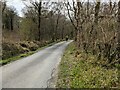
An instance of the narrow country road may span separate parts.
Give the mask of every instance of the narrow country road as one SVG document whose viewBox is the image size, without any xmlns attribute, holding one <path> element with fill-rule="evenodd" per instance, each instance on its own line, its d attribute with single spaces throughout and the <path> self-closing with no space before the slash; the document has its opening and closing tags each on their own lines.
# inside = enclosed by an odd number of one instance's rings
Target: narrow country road
<svg viewBox="0 0 120 90">
<path fill-rule="evenodd" d="M 72 40 L 69 41 L 65 41 L 61 42 L 49 47 L 42 50 L 32 55 L 27 57 L 20 60 L 18 60 L 7 65 L 0 67 L 2 71 L 2 88 L 45 88 L 47 87 L 47 83 L 48 81 L 51 77 L 51 76 L 53 69 L 57 67 L 60 61 L 64 51 L 68 44 L 72 42 Z"/>
</svg>

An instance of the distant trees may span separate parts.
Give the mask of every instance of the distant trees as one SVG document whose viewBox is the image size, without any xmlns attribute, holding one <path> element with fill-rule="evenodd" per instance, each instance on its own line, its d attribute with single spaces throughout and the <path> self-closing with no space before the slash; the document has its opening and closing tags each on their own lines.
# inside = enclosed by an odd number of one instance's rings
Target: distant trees
<svg viewBox="0 0 120 90">
<path fill-rule="evenodd" d="M 37 1 L 39 2 L 35 1 L 36 2 L 32 1 L 31 2 L 31 3 L 36 13 L 36 15 L 38 18 L 38 39 L 40 42 L 41 38 L 41 15 L 42 11 L 41 13 L 42 9 L 42 0 Z"/>
<path fill-rule="evenodd" d="M 2 2 L 0 1 L 2 9 L 2 13 L 3 13 L 6 7 L 6 2 Z"/>
<path fill-rule="evenodd" d="M 24 40 L 38 40 L 38 35 L 37 37 L 38 33 L 38 30 L 35 29 L 37 29 L 37 25 L 34 21 L 34 19 L 26 18 L 22 18 L 20 25 L 20 29 L 21 39 Z"/>
<path fill-rule="evenodd" d="M 8 10 L 7 15 L 9 19 L 8 20 L 10 25 L 8 28 L 12 31 L 13 29 L 14 20 L 16 13 L 15 10 L 11 8 L 11 9 Z M 9 27 L 10 27 L 10 28 Z"/>
<path fill-rule="evenodd" d="M 6 6 L 6 2 L 2 2 L 2 22 L 3 22 L 3 26 L 2 27 L 3 27 L 3 29 L 7 29 L 7 30 L 10 30 L 13 31 L 17 25 L 16 23 L 18 23 L 18 21 L 19 19 L 18 19 L 18 15 L 17 14 L 15 8 L 12 7 L 8 7 Z M 18 20 L 15 20 L 15 19 L 18 19 Z M 16 21 L 17 21 L 17 22 Z M 16 25 L 15 25 L 16 24 Z M 17 28 L 18 28 L 18 27 Z"/>
<path fill-rule="evenodd" d="M 72 32 L 72 28 L 68 28 L 68 27 L 72 27 L 71 23 L 70 22 L 66 17 L 64 12 L 61 11 L 65 10 L 62 8 L 64 8 L 64 4 L 60 2 L 46 2 L 38 1 L 40 2 L 34 1 L 31 0 L 30 2 L 32 4 L 29 6 L 26 5 L 26 8 L 24 10 L 24 17 L 22 17 L 21 22 L 21 36 L 22 34 L 25 39 L 26 37 L 26 40 L 32 40 L 30 39 L 34 40 L 32 39 L 39 41 L 49 40 L 56 41 L 58 39 L 64 39 L 66 35 L 71 36 L 69 37 L 73 37 L 68 34 Z M 49 9 L 50 8 L 52 9 Z"/>
</svg>

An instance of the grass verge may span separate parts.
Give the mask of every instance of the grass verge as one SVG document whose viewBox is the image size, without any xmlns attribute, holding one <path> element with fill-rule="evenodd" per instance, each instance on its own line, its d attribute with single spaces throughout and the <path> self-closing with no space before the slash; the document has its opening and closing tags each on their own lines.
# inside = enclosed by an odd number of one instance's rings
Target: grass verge
<svg viewBox="0 0 120 90">
<path fill-rule="evenodd" d="M 37 52 L 38 52 L 38 51 L 53 45 L 54 44 L 60 42 L 58 41 L 51 43 L 39 48 L 35 51 L 31 51 L 26 53 L 15 56 L 14 57 L 3 60 L 0 60 L 0 65 L 5 65 L 12 62 L 23 58 L 33 54 Z"/>
<path fill-rule="evenodd" d="M 78 51 L 75 47 L 74 43 L 71 43 L 68 47 L 64 54 L 61 62 L 59 68 L 58 78 L 56 87 L 61 88 L 118 88 L 119 84 L 118 75 L 118 70 L 117 68 L 113 68 L 109 69 L 101 66 L 100 65 L 96 65 L 96 57 L 92 55 L 88 55 L 87 59 L 86 56 L 86 54 L 82 52 L 80 52 L 80 54 L 76 56 L 76 51 Z"/>
</svg>

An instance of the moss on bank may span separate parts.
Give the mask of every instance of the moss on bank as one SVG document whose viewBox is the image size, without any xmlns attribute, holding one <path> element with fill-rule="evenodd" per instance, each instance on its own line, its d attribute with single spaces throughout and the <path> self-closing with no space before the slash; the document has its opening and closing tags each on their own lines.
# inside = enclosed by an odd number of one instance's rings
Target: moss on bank
<svg viewBox="0 0 120 90">
<path fill-rule="evenodd" d="M 37 41 L 24 41 L 15 43 L 9 42 L 3 42 L 2 45 L 2 50 L 3 48 L 2 53 L 2 60 L 0 60 L 0 64 L 3 65 L 5 65 L 9 63 L 19 59 L 30 55 L 33 54 L 39 50 L 52 45 L 58 42 L 59 42 L 59 40 L 55 42 L 49 41 L 51 42 L 43 42 L 41 43 Z"/>
<path fill-rule="evenodd" d="M 58 78 L 57 85 L 56 87 L 61 88 L 118 88 L 119 84 L 118 75 L 118 69 L 116 68 L 107 68 L 103 67 L 100 65 L 96 64 L 96 62 L 97 58 L 94 56 L 90 54 L 89 54 L 86 59 L 86 54 L 76 49 L 74 43 L 71 43 L 68 47 L 64 54 L 61 62 L 59 68 Z M 80 53 L 78 54 L 76 56 L 76 53 Z"/>
</svg>

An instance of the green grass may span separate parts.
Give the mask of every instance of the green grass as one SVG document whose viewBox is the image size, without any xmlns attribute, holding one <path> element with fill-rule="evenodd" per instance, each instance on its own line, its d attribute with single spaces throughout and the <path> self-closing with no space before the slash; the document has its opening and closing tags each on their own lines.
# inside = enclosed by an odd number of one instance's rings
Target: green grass
<svg viewBox="0 0 120 90">
<path fill-rule="evenodd" d="M 80 52 L 79 50 L 80 54 L 76 56 L 76 51 L 78 51 L 76 48 L 75 47 L 74 43 L 71 43 L 68 47 L 64 54 L 61 62 L 59 68 L 58 78 L 57 85 L 56 87 L 63 88 L 111 88 L 109 87 L 113 88 L 117 88 L 118 86 L 118 72 L 117 68 L 107 69 L 99 65 L 96 65 L 96 59 L 97 61 L 96 57 L 90 54 L 89 53 L 88 58 L 86 58 L 86 54 L 82 52 Z"/>
<path fill-rule="evenodd" d="M 19 56 L 14 56 L 14 57 L 3 60 L 0 60 L 0 64 L 3 65 L 5 65 L 11 62 L 15 61 L 24 57 L 26 57 L 35 53 L 36 52 L 32 51 L 27 53 L 26 53 L 18 55 Z"/>
<path fill-rule="evenodd" d="M 0 65 L 5 65 L 12 62 L 23 58 L 33 54 L 37 52 L 38 52 L 38 51 L 53 45 L 54 44 L 60 41 L 56 41 L 56 42 L 51 43 L 39 48 L 35 51 L 31 51 L 26 53 L 15 56 L 14 56 L 11 58 L 6 59 L 4 60 L 0 60 Z"/>
</svg>

